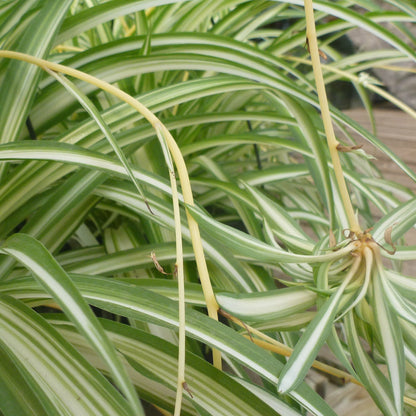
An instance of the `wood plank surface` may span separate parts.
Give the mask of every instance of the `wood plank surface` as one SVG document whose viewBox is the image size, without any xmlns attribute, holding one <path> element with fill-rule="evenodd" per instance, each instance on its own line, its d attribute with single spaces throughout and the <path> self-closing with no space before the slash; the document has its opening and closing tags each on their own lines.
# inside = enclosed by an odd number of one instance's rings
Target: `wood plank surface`
<svg viewBox="0 0 416 416">
<path fill-rule="evenodd" d="M 392 109 L 375 109 L 374 114 L 376 122 L 376 137 L 385 144 L 411 168 L 416 173 L 416 120 L 404 112 Z M 372 155 L 376 158 L 375 163 L 386 178 L 392 180 L 408 187 L 416 193 L 416 183 L 410 178 L 393 162 L 383 153 L 375 148 L 367 142 L 363 144 L 366 152 Z M 353 109 L 344 112 L 346 114 L 366 128 L 371 131 L 371 124 L 368 115 L 364 109 Z"/>
</svg>

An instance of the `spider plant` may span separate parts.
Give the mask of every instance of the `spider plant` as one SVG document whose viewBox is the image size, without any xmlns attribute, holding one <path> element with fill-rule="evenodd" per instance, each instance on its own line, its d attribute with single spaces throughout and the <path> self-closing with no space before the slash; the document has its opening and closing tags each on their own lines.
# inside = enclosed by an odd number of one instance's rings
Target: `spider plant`
<svg viewBox="0 0 416 416">
<path fill-rule="evenodd" d="M 373 120 L 370 94 L 378 94 L 415 118 L 414 111 L 379 85 L 368 73 L 375 66 L 393 69 L 403 61 L 415 62 L 414 38 L 404 24 L 416 20 L 416 8 L 406 0 L 389 1 L 397 10 L 383 12 L 375 1 L 282 1 L 70 0 L 8 0 L 0 4 L 0 128 L 0 236 L 0 415 L 143 415 L 147 414 L 202 415 L 335 415 L 334 411 L 304 380 L 312 365 L 364 386 L 384 415 L 401 415 L 415 406 L 416 354 L 416 287 L 414 277 L 403 274 L 402 262 L 416 259 L 416 247 L 406 245 L 406 233 L 415 226 L 416 199 L 410 190 L 382 178 L 371 156 L 374 147 L 382 151 L 413 181 L 416 174 L 378 138 L 328 102 L 326 90 L 336 81 L 348 82 Z M 370 54 L 346 55 L 335 46 L 357 25 L 386 41 L 390 48 Z M 324 343 L 333 351 L 343 369 L 324 367 L 315 359 Z M 383 23 L 393 24 L 403 35 L 386 29 Z M 356 144 L 357 136 L 367 144 L 362 148 Z"/>
</svg>

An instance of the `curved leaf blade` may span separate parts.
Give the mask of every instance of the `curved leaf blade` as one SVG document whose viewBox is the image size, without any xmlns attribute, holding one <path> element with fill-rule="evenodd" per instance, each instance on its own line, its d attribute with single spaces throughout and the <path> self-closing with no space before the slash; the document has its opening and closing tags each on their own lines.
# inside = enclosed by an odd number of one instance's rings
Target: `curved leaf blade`
<svg viewBox="0 0 416 416">
<path fill-rule="evenodd" d="M 172 327 L 178 327 L 178 312 L 177 303 L 165 297 L 141 288 L 135 288 L 128 284 L 91 276 L 84 278 L 77 276 L 73 276 L 76 286 L 88 302 L 93 305 L 123 316 Z M 283 367 L 281 363 L 263 350 L 229 328 L 190 308 L 187 312 L 186 330 L 188 335 L 222 351 L 252 370 L 273 384 L 277 384 L 278 380 L 277 376 Z M 334 416 L 335 414 L 329 406 L 311 389 L 304 382 L 289 394 L 304 407 L 316 415 L 325 416 Z M 32 293 L 36 292 L 42 297 L 39 287 L 35 282 L 25 279 L 23 291 L 22 296 L 30 298 Z M 16 294 L 13 288 L 14 282 L 5 282 L 0 285 L 0 290 L 11 295 Z"/>
<path fill-rule="evenodd" d="M 365 351 L 361 344 L 360 338 L 354 322 L 353 312 L 351 311 L 345 315 L 344 320 L 346 327 L 348 343 L 352 358 L 354 367 L 361 381 L 375 402 L 382 411 L 385 414 L 398 416 L 393 398 L 392 387 L 384 375 L 373 362 Z"/>
<path fill-rule="evenodd" d="M 225 373 L 218 370 L 201 358 L 188 351 L 186 363 L 186 380 L 193 397 L 185 400 L 185 411 L 195 404 L 210 414 L 218 414 L 230 416 L 237 414 L 247 414 L 259 416 L 266 415 L 276 415 L 278 414 L 252 394 L 246 387 L 241 388 L 238 383 Z M 141 370 L 146 369 L 142 374 L 162 384 L 170 390 L 170 395 L 166 397 L 161 397 L 161 404 L 170 406 L 169 411 L 173 410 L 173 394 L 176 387 L 177 347 L 158 337 L 140 330 L 110 321 L 101 321 L 109 337 L 121 353 L 126 356 L 130 364 Z M 83 341 L 65 321 L 54 320 L 57 329 L 64 333 L 66 338 L 85 349 Z M 274 401 L 281 402 L 278 398 L 274 396 Z M 93 355 L 93 350 L 87 353 Z"/>
<path fill-rule="evenodd" d="M 127 410 L 127 403 L 102 375 L 95 369 L 49 325 L 37 314 L 22 303 L 8 296 L 0 296 L 0 343 L 9 357 L 16 363 L 25 381 L 33 393 L 37 395 L 45 411 L 31 414 L 44 414 L 52 416 L 58 414 L 74 414 L 94 416 L 98 414 L 109 416 L 131 416 L 136 413 Z M 12 408 L 9 403 L 2 402 L 1 407 L 6 413 Z M 20 397 L 30 397 L 29 393 L 21 392 Z M 8 383 L 8 387 L 12 388 L 12 383 Z M 7 383 L 7 378 L 2 380 Z"/>
<path fill-rule="evenodd" d="M 221 308 L 232 315 L 246 322 L 259 322 L 277 319 L 299 312 L 303 312 L 315 304 L 316 298 L 316 294 L 304 288 L 298 287 L 287 288 L 249 294 L 217 293 L 216 298 Z"/>
<path fill-rule="evenodd" d="M 384 351 L 384 355 L 390 376 L 390 380 L 393 392 L 394 402 L 397 416 L 403 413 L 403 402 L 405 378 L 405 369 L 404 344 L 399 322 L 396 315 L 390 309 L 388 302 L 389 297 L 384 292 L 389 287 L 383 285 L 382 281 L 385 277 L 382 271 L 382 265 L 378 264 L 379 273 L 375 275 L 373 280 L 375 317 L 380 336 L 380 340 Z"/>
<path fill-rule="evenodd" d="M 2 143 L 16 140 L 24 122 L 35 94 L 37 85 L 42 71 L 37 67 L 16 61 L 11 61 L 8 65 L 7 72 L 2 82 L 2 93 L 0 96 L 0 107 L 2 110 L 0 113 L 0 129 L 2 132 L 1 141 Z M 66 0 L 58 1 L 50 0 L 45 2 L 35 18 L 26 29 L 19 43 L 18 51 L 40 57 L 46 57 L 56 34 L 64 18 L 66 13 L 73 0 Z"/>
<path fill-rule="evenodd" d="M 129 401 L 131 407 L 138 416 L 144 413 L 133 387 L 124 367 L 120 360 L 114 347 L 108 339 L 99 323 L 86 302 L 66 273 L 41 243 L 29 235 L 21 234 L 14 234 L 0 247 L 0 252 L 12 256 L 30 270 L 37 279 L 61 306 L 63 310 L 74 323 L 78 329 L 99 353 L 111 370 L 112 374 Z"/>
</svg>

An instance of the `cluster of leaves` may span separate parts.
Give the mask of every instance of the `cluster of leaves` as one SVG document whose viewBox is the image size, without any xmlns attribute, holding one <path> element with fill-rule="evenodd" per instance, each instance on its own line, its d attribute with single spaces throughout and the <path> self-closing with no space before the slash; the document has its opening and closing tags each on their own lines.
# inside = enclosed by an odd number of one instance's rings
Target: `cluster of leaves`
<svg viewBox="0 0 416 416">
<path fill-rule="evenodd" d="M 334 411 L 302 380 L 325 341 L 349 373 L 363 384 L 385 415 L 402 415 L 404 396 L 414 394 L 416 375 L 416 280 L 402 274 L 400 261 L 416 259 L 416 247 L 406 247 L 401 239 L 415 223 L 416 201 L 411 191 L 382 179 L 364 149 L 342 153 L 343 172 L 363 229 L 373 227 L 372 232 L 342 231 L 351 227 L 343 196 L 338 187 L 326 142 L 305 37 L 305 13 L 302 1 L 190 0 L 105 0 L 8 0 L 0 4 L 0 132 L 0 233 L 2 241 L 0 263 L 0 413 L 4 415 L 145 415 L 139 398 L 171 413 L 175 404 L 179 317 L 176 272 L 175 223 L 166 154 L 155 131 L 142 114 L 94 84 L 69 79 L 27 63 L 5 58 L 4 50 L 18 51 L 71 67 L 118 86 L 156 114 L 177 141 L 188 168 L 196 205 L 185 204 L 180 194 L 186 302 L 186 381 L 191 394 L 185 393 L 182 415 L 300 415 L 308 411 L 316 415 L 334 415 Z M 324 68 L 326 84 L 342 79 L 355 88 L 372 117 L 369 91 L 383 91 L 361 74 L 371 68 L 416 59 L 414 50 L 378 22 L 393 22 L 412 42 L 416 42 L 401 23 L 416 20 L 416 8 L 408 1 L 391 0 L 397 11 L 381 11 L 373 1 L 314 1 L 320 51 L 328 60 Z M 210 277 L 218 302 L 229 318 L 228 326 L 207 317 L 185 210 L 199 223 Z M 354 145 L 353 133 L 387 154 L 414 181 L 416 176 L 389 148 L 335 107 L 329 109 L 343 146 Z M 345 57 L 333 47 L 334 42 L 358 25 L 388 42 L 393 49 Z M 289 360 L 261 349 L 254 341 L 266 334 L 272 347 L 277 341 L 295 350 Z M 231 371 L 226 373 L 208 363 L 211 347 L 221 352 Z M 394 256 L 378 247 L 392 241 L 400 241 Z M 286 287 L 275 288 L 277 272 Z M 262 379 L 255 385 L 249 376 L 254 372 Z M 241 334 L 250 325 L 251 340 Z M 382 264 L 381 255 L 389 259 L 388 269 Z M 245 322 L 241 330 L 233 316 Z M 377 365 L 386 364 L 388 377 Z"/>
</svg>

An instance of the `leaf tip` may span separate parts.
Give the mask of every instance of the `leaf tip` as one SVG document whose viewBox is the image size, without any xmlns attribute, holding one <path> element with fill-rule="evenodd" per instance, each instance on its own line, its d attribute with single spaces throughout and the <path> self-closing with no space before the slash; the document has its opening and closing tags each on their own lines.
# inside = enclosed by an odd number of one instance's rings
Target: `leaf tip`
<svg viewBox="0 0 416 416">
<path fill-rule="evenodd" d="M 292 385 L 287 378 L 288 377 L 282 376 L 284 377 L 280 377 L 277 386 L 277 390 L 278 394 L 286 394 L 292 390 Z"/>
</svg>

